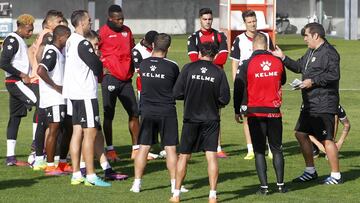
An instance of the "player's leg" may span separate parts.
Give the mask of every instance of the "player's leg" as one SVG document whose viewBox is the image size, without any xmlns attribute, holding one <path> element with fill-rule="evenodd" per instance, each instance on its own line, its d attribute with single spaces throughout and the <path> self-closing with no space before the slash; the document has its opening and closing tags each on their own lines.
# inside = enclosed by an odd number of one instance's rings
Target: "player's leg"
<svg viewBox="0 0 360 203">
<path fill-rule="evenodd" d="M 273 167 L 274 167 L 277 180 L 278 191 L 282 193 L 284 193 L 288 191 L 284 183 L 284 158 L 282 148 L 282 131 L 283 133 L 282 119 L 280 118 L 268 118 L 267 121 L 267 132 L 269 145 L 273 155 Z"/>
<path fill-rule="evenodd" d="M 243 158 L 246 160 L 250 160 L 254 159 L 254 154 L 253 145 L 251 139 L 249 127 L 248 122 L 248 118 L 246 117 L 244 117 L 243 126 L 243 130 L 245 138 L 245 139 L 247 146 L 247 151 L 248 151 L 246 156 Z"/>
<path fill-rule="evenodd" d="M 46 165 L 44 157 L 45 132 L 47 128 L 46 114 L 45 109 L 41 108 L 39 108 L 38 115 L 38 124 L 36 129 L 35 138 L 35 154 L 36 152 L 35 162 L 33 166 L 33 170 L 37 171 L 38 170 L 44 170 L 46 167 Z"/>
<path fill-rule="evenodd" d="M 309 135 L 309 138 L 314 145 L 322 152 L 326 154 L 325 149 L 323 144 L 316 139 L 313 135 Z"/>
<path fill-rule="evenodd" d="M 70 116 L 65 116 L 65 117 L 62 123 L 61 124 L 61 134 L 60 139 L 58 143 L 60 145 L 59 148 L 59 154 L 60 158 L 58 166 L 59 169 L 65 173 L 69 173 L 73 171 L 72 167 L 68 164 L 67 159 L 68 154 L 72 135 L 73 132 L 72 119 Z M 67 106 L 63 106 L 64 110 L 66 107 Z"/>
<path fill-rule="evenodd" d="M 267 127 L 266 123 L 263 118 L 253 117 L 249 117 L 248 120 L 249 128 L 252 141 L 254 147 L 255 157 L 255 164 L 257 172 L 258 177 L 260 182 L 260 188 L 257 192 L 257 194 L 262 195 L 267 195 L 268 193 L 267 171 L 267 165 L 265 157 L 266 145 L 266 139 Z"/>
<path fill-rule="evenodd" d="M 39 99 L 40 101 L 39 92 L 39 84 L 37 83 L 31 83 L 30 85 L 31 89 L 34 93 L 37 99 L 36 106 L 33 116 L 33 137 L 31 147 L 32 151 L 35 151 L 36 143 L 35 139 L 36 135 L 37 126 L 39 122 Z"/>
<path fill-rule="evenodd" d="M 170 198 L 170 202 L 179 202 L 181 189 L 181 186 L 186 176 L 187 168 L 187 163 L 190 159 L 191 158 L 191 154 L 181 154 L 180 152 L 178 159 L 176 170 L 176 175 L 175 188 L 173 194 L 174 195 Z"/>
<path fill-rule="evenodd" d="M 107 147 L 106 146 L 107 151 L 106 155 L 108 160 L 111 161 L 118 161 L 120 160 L 113 146 L 113 135 L 112 124 L 114 117 L 115 113 L 116 99 L 116 92 L 119 91 L 117 85 L 117 79 L 112 76 L 108 74 L 106 74 L 103 79 L 101 86 L 102 88 L 103 106 L 104 114 L 103 129 L 106 143 Z"/>
</svg>

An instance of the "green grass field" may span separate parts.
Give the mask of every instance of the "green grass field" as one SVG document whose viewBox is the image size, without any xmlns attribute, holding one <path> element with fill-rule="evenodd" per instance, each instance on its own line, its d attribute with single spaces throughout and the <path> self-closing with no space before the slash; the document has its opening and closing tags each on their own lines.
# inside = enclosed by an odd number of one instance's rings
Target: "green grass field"
<svg viewBox="0 0 360 203">
<path fill-rule="evenodd" d="M 254 195 L 259 183 L 253 160 L 247 161 L 243 159 L 246 152 L 246 146 L 241 125 L 234 121 L 232 102 L 222 111 L 222 136 L 223 148 L 230 155 L 228 159 L 219 159 L 220 173 L 218 183 L 218 197 L 220 202 L 359 202 L 360 154 L 359 150 L 360 142 L 358 138 L 360 122 L 360 111 L 357 107 L 360 100 L 360 85 L 358 73 L 358 53 L 360 53 L 360 41 L 347 41 L 339 39 L 329 39 L 330 43 L 334 44 L 341 56 L 341 103 L 345 108 L 352 125 L 350 134 L 340 153 L 340 162 L 342 174 L 345 181 L 343 185 L 331 186 L 320 185 L 316 182 L 304 184 L 291 184 L 291 179 L 301 174 L 304 168 L 303 159 L 293 132 L 293 128 L 298 117 L 301 98 L 299 91 L 291 91 L 289 85 L 284 86 L 284 95 L 282 108 L 284 129 L 283 138 L 283 144 L 285 159 L 285 180 L 291 191 L 285 194 L 273 193 L 265 198 Z M 114 144 L 121 157 L 122 161 L 111 165 L 117 170 L 130 175 L 129 181 L 113 182 L 112 188 L 91 188 L 83 186 L 70 186 L 70 176 L 56 177 L 45 177 L 42 172 L 35 172 L 28 168 L 8 167 L 4 164 L 6 152 L 6 129 L 8 118 L 8 93 L 4 91 L 4 83 L 0 82 L 0 110 L 0 153 L 0 202 L 147 202 L 167 202 L 170 194 L 168 174 L 164 160 L 149 161 L 143 181 L 142 192 L 138 194 L 129 192 L 133 179 L 133 162 L 129 159 L 131 148 L 131 142 L 127 126 L 127 114 L 119 105 L 114 122 Z M 191 191 L 182 195 L 183 202 L 206 202 L 208 195 L 208 181 L 205 158 L 203 153 L 193 154 L 188 169 L 188 174 L 184 183 Z M 19 132 L 16 152 L 19 158 L 25 160 L 29 153 L 32 134 L 31 118 L 34 113 L 30 112 L 28 117 L 23 119 Z M 300 36 L 278 36 L 277 42 L 287 55 L 293 58 L 297 58 L 304 54 L 306 48 Z M 168 58 L 177 61 L 180 67 L 189 61 L 186 52 L 186 36 L 174 36 Z M 321 180 L 330 174 L 329 167 L 323 155 L 316 160 L 316 166 Z M 268 159 L 268 178 L 270 185 L 270 189 L 275 189 L 276 182 L 271 163 Z M 232 86 L 230 66 L 229 60 L 225 68 L 230 85 Z M 179 121 L 182 121 L 182 102 L 177 102 Z M 288 82 L 301 76 L 288 72 Z M 98 172 L 102 175 L 99 165 L 97 164 Z M 179 129 L 183 126 L 179 123 Z"/>
</svg>

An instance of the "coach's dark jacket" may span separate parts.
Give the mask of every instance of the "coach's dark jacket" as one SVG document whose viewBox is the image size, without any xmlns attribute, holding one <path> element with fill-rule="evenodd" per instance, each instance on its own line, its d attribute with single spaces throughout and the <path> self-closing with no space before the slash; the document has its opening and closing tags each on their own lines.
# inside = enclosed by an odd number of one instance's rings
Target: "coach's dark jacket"
<svg viewBox="0 0 360 203">
<path fill-rule="evenodd" d="M 302 73 L 302 80 L 311 79 L 313 83 L 311 88 L 307 89 L 302 89 L 302 95 L 304 106 L 304 111 L 312 114 L 323 113 L 327 113 L 336 114 L 339 103 L 339 98 L 340 60 L 340 56 L 333 46 L 331 45 L 326 41 L 317 49 L 308 49 L 304 56 L 295 61 L 286 56 L 283 62 L 285 66 L 290 70 L 296 73 Z"/>
</svg>

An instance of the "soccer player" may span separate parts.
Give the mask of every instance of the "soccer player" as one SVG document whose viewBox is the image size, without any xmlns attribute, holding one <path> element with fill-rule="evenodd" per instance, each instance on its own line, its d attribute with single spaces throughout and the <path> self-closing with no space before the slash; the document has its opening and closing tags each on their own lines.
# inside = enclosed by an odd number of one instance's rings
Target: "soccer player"
<svg viewBox="0 0 360 203">
<path fill-rule="evenodd" d="M 267 166 L 265 157 L 266 143 L 267 139 L 273 154 L 273 165 L 275 170 L 277 181 L 278 191 L 282 193 L 287 192 L 284 182 L 284 159 L 282 149 L 282 121 L 280 109 L 282 101 L 282 94 L 281 85 L 284 85 L 286 81 L 286 73 L 282 61 L 267 51 L 268 47 L 266 34 L 258 33 L 253 37 L 253 53 L 249 59 L 244 61 L 240 67 L 234 85 L 234 100 L 235 120 L 240 123 L 241 114 L 247 114 L 249 127 L 252 142 L 254 146 L 256 171 L 261 185 L 256 194 L 265 195 L 269 193 L 268 189 L 267 174 Z"/>
<path fill-rule="evenodd" d="M 49 128 L 49 135 L 47 136 L 46 143 L 47 166 L 45 169 L 45 175 L 59 175 L 64 174 L 62 170 L 56 168 L 54 161 L 54 157 L 56 148 L 57 138 L 64 125 L 64 121 L 66 114 L 66 105 L 65 100 L 62 95 L 62 89 L 65 59 L 64 55 L 62 54 L 62 50 L 65 46 L 67 40 L 71 33 L 70 28 L 60 25 L 54 29 L 53 38 L 53 43 L 50 45 L 46 45 L 44 49 L 44 56 L 39 65 L 37 72 L 40 77 L 39 87 L 40 89 L 40 100 L 39 107 L 45 110 L 47 121 Z M 66 139 L 65 134 L 61 138 Z"/>
<path fill-rule="evenodd" d="M 171 188 L 175 188 L 175 177 L 177 157 L 176 150 L 176 146 L 178 143 L 178 129 L 177 116 L 174 98 L 172 92 L 173 87 L 179 74 L 179 68 L 176 63 L 167 59 L 166 56 L 171 43 L 171 37 L 165 33 L 156 34 L 154 41 L 154 49 L 150 57 L 142 61 L 140 68 L 141 79 L 143 86 L 141 93 L 140 107 L 141 115 L 141 124 L 138 142 L 140 147 L 134 163 L 135 177 L 132 187 L 129 191 L 136 192 L 140 192 L 141 186 L 141 180 L 146 164 L 148 154 L 152 145 L 158 143 L 158 134 L 160 133 L 162 147 L 164 147 L 167 153 L 166 161 L 170 176 L 171 184 Z"/>
<path fill-rule="evenodd" d="M 63 16 L 62 12 L 55 10 L 49 10 L 47 13 L 43 23 L 44 27 L 42 31 L 39 34 L 37 38 L 28 50 L 29 59 L 32 70 L 30 77 L 31 79 L 30 84 L 31 82 L 31 87 L 35 94 L 37 98 L 37 103 L 33 118 L 33 144 L 33 148 L 36 148 L 36 145 L 43 149 L 43 147 L 39 145 L 43 144 L 42 140 L 34 141 L 36 140 L 36 136 L 40 136 L 39 140 L 40 139 L 44 139 L 43 136 L 45 135 L 36 135 L 37 125 L 45 120 L 44 115 L 44 109 L 39 109 L 39 76 L 37 75 L 37 71 L 38 65 L 42 58 L 43 50 L 46 44 L 43 39 L 47 39 L 49 37 L 49 33 L 52 33 L 56 26 L 60 24 L 62 20 Z M 42 129 L 39 129 L 39 132 L 42 132 Z M 43 125 L 39 127 L 44 128 Z M 39 142 L 37 143 L 35 145 L 35 142 Z"/>
<path fill-rule="evenodd" d="M 76 185 L 85 181 L 85 186 L 98 186 L 105 187 L 112 185 L 101 180 L 95 173 L 94 166 L 94 152 L 95 140 L 97 132 L 100 127 L 100 121 L 97 94 L 97 88 L 98 78 L 102 73 L 102 64 L 95 52 L 93 47 L 89 41 L 84 38 L 85 33 L 90 32 L 91 20 L 87 11 L 83 10 L 75 10 L 71 16 L 71 23 L 75 28 L 75 32 L 71 34 L 66 43 L 66 59 L 64 75 L 63 92 L 64 98 L 70 99 L 72 104 L 73 109 L 72 113 L 73 131 L 70 146 L 70 152 L 72 160 L 73 172 L 71 180 L 71 185 Z M 79 168 L 80 150 L 82 151 L 86 165 L 86 179 L 83 178 Z"/>
<path fill-rule="evenodd" d="M 135 159 L 136 150 L 140 147 L 137 144 L 137 139 L 139 131 L 139 127 L 138 108 L 134 91 L 131 80 L 134 73 L 132 62 L 131 50 L 134 46 L 134 41 L 131 30 L 123 24 L 124 20 L 124 16 L 121 7 L 117 5 L 111 5 L 108 10 L 108 20 L 106 24 L 100 28 L 99 33 L 100 39 L 99 48 L 102 54 L 101 59 L 104 65 L 105 73 L 102 83 L 102 90 L 104 114 L 103 128 L 107 146 L 107 156 L 109 160 L 114 161 L 120 160 L 119 159 L 113 147 L 113 139 L 112 122 L 114 118 L 116 102 L 117 97 L 119 99 L 126 111 L 129 117 L 129 129 L 132 139 L 132 151 L 131 158 Z"/>
<path fill-rule="evenodd" d="M 345 140 L 349 133 L 351 127 L 350 122 L 343 107 L 340 105 L 339 104 L 337 113 L 335 116 L 336 123 L 335 124 L 335 128 L 334 132 L 335 132 L 334 136 L 334 140 L 335 140 L 337 133 L 338 128 L 338 124 L 339 122 L 343 125 L 343 129 L 341 133 L 341 135 L 338 141 L 335 143 L 337 147 L 337 148 L 339 152 Z M 317 152 L 319 150 L 326 154 L 325 148 L 324 147 L 322 143 L 317 140 L 315 136 L 310 135 L 310 139 L 317 148 Z M 314 158 L 316 158 L 315 155 Z"/>
<path fill-rule="evenodd" d="M 253 49 L 253 44 L 252 46 L 254 36 L 258 33 L 257 28 L 257 20 L 255 12 L 252 10 L 247 10 L 242 13 L 242 17 L 245 25 L 246 31 L 236 37 L 231 48 L 230 60 L 232 58 L 232 72 L 233 80 L 235 80 L 236 73 L 238 69 L 239 65 L 242 65 L 243 61 L 248 59 L 252 55 Z M 243 126 L 246 143 L 248 152 L 244 159 L 249 160 L 254 159 L 254 153 L 250 135 L 248 123 L 246 117 L 243 120 Z M 259 32 L 265 34 L 268 41 L 268 45 L 267 49 L 274 50 L 272 42 L 267 33 Z M 271 158 L 271 153 L 270 149 L 268 154 Z"/>
<path fill-rule="evenodd" d="M 9 98 L 10 115 L 7 128 L 7 154 L 6 165 L 11 166 L 26 166 L 28 163 L 17 160 L 15 154 L 15 150 L 18 130 L 21 120 L 21 118 L 27 115 L 27 110 L 29 110 L 37 103 L 37 99 L 34 93 L 27 85 L 30 81 L 29 75 L 31 70 L 27 53 L 28 49 L 24 39 L 27 39 L 31 37 L 33 33 L 33 29 L 34 17 L 28 14 L 22 14 L 17 19 L 17 30 L 6 37 L 3 44 L 3 50 L 1 54 L 0 66 L 5 72 L 6 79 L 5 80 L 5 85 L 10 97 Z"/>
<path fill-rule="evenodd" d="M 218 52 L 216 45 L 210 42 L 206 42 L 199 45 L 200 55 L 200 60 L 191 63 L 184 66 L 174 87 L 173 92 L 175 99 L 184 100 L 184 120 L 179 151 L 180 153 L 177 164 L 175 187 L 174 193 L 170 200 L 172 202 L 180 202 L 180 188 L 186 174 L 187 163 L 193 152 L 204 151 L 208 164 L 208 172 L 210 187 L 209 202 L 216 202 L 216 190 L 218 174 L 217 150 L 220 125 L 220 118 L 219 109 L 229 103 L 230 97 L 230 91 L 226 76 L 223 70 L 213 63 L 214 58 Z"/>
<path fill-rule="evenodd" d="M 284 55 L 281 49 L 277 47 L 273 54 L 279 57 L 283 60 L 285 66 L 293 72 L 302 74 L 303 80 L 299 87 L 301 89 L 304 107 L 300 115 L 295 128 L 295 135 L 301 147 L 306 167 L 304 173 L 292 181 L 295 182 L 305 182 L 315 180 L 318 176 L 315 168 L 313 156 L 312 143 L 309 138 L 309 135 L 314 135 L 318 140 L 322 142 L 326 150 L 331 170 L 330 176 L 323 181 L 324 184 L 339 184 L 343 182 L 339 167 L 338 150 L 334 141 L 334 130 L 335 116 L 339 103 L 340 57 L 335 48 L 329 44 L 325 37 L 325 31 L 322 25 L 317 23 L 309 23 L 302 29 L 301 33 L 304 37 L 305 42 L 309 48 L 303 57 L 295 61 Z"/>
<path fill-rule="evenodd" d="M 208 42 L 214 43 L 219 51 L 213 60 L 213 63 L 223 68 L 223 67 L 226 62 L 228 55 L 227 39 L 224 33 L 218 31 L 212 28 L 212 24 L 213 20 L 212 10 L 208 8 L 202 8 L 199 12 L 199 17 L 201 29 L 197 31 L 188 37 L 188 54 L 191 61 L 194 62 L 200 59 L 200 50 L 199 46 L 203 43 Z M 219 138 L 217 150 L 217 156 L 220 158 L 225 158 L 227 157 L 226 153 L 222 150 L 221 145 L 221 133 L 219 130 Z"/>
</svg>

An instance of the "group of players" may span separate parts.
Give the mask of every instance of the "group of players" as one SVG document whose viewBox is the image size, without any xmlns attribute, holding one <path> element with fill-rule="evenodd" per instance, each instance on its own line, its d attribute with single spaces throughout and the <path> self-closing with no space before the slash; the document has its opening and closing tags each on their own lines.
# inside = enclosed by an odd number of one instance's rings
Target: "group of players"
<svg viewBox="0 0 360 203">
<path fill-rule="evenodd" d="M 149 153 L 151 146 L 157 143 L 159 133 L 161 140 L 161 147 L 165 150 L 167 166 L 170 176 L 172 196 L 170 202 L 180 202 L 180 192 L 187 192 L 182 183 L 186 174 L 187 163 L 193 152 L 205 151 L 208 167 L 210 189 L 208 202 L 216 202 L 216 187 L 218 175 L 218 167 L 217 158 L 226 158 L 226 153 L 221 149 L 220 122 L 220 109 L 230 102 L 230 91 L 226 76 L 222 69 L 228 58 L 227 38 L 224 34 L 212 28 L 212 9 L 204 8 L 199 11 L 199 17 L 201 29 L 188 37 L 188 53 L 191 63 L 185 65 L 181 71 L 176 63 L 166 58 L 172 39 L 168 34 L 151 31 L 135 46 L 131 30 L 123 24 L 124 18 L 122 7 L 113 4 L 108 10 L 108 21 L 97 33 L 91 30 L 91 20 L 87 11 L 83 10 L 74 11 L 71 16 L 71 23 L 76 30 L 72 34 L 61 11 L 50 10 L 43 21 L 43 30 L 29 50 L 23 40 L 32 36 L 34 19 L 31 15 L 23 14 L 17 18 L 17 30 L 5 39 L 0 64 L 6 75 L 5 85 L 10 95 L 10 116 L 7 129 L 7 165 L 27 165 L 16 159 L 15 152 L 16 140 L 21 118 L 26 115 L 28 110 L 35 106 L 33 138 L 36 156 L 33 170 L 44 170 L 46 175 L 60 175 L 72 172 L 71 185 L 83 184 L 90 186 L 111 186 L 95 174 L 94 163 L 94 155 L 98 158 L 108 180 L 126 180 L 127 175 L 115 172 L 111 167 L 109 161 L 119 160 L 112 143 L 112 122 L 114 118 L 117 97 L 127 112 L 129 119 L 129 129 L 133 144 L 131 157 L 134 161 L 135 178 L 130 191 L 137 193 L 141 191 L 141 181 L 147 161 L 157 156 Z M 256 16 L 254 11 L 249 10 L 242 13 L 246 31 L 237 37 L 232 45 L 231 52 L 233 80 L 235 81 L 234 104 L 237 122 L 243 122 L 248 151 L 245 159 L 256 159 L 256 166 L 261 184 L 258 194 L 267 194 L 266 165 L 264 157 L 267 135 L 270 158 L 274 152 L 273 161 L 277 176 L 279 192 L 287 192 L 283 180 L 284 164 L 281 146 L 282 130 L 280 107 L 281 97 L 268 101 L 278 106 L 269 108 L 250 107 L 253 96 L 247 87 L 253 87 L 242 70 L 251 71 L 250 63 L 254 58 L 266 56 L 266 63 L 257 64 L 265 71 L 269 71 L 271 65 L 279 67 L 280 74 L 273 80 L 257 84 L 268 86 L 273 83 L 277 85 L 273 90 L 279 92 L 286 79 L 283 63 L 279 58 L 286 60 L 279 48 L 274 51 L 274 56 L 265 50 L 275 50 L 267 34 L 256 30 Z M 175 104 L 175 99 L 184 101 L 184 120 L 178 155 L 176 147 L 179 143 L 177 114 Z M 98 82 L 101 82 L 104 114 L 104 121 L 101 127 L 97 91 Z M 307 164 L 306 172 L 296 180 L 304 182 L 315 178 L 315 169 Z M 135 71 L 137 75 L 138 103 L 131 80 Z M 258 129 L 265 129 L 268 124 L 279 135 L 271 136 Z M 344 131 L 341 141 L 340 148 L 350 128 L 349 124 Z M 249 121 L 240 119 L 244 111 L 249 115 Z M 257 120 L 256 117 L 271 117 L 270 121 Z M 54 158 L 57 153 L 60 157 L 57 167 Z M 71 167 L 67 162 L 68 151 L 71 156 Z M 315 143 L 322 149 L 322 143 L 314 139 Z M 338 170 L 336 174 L 336 181 L 340 179 Z M 104 151 L 104 136 L 107 146 Z M 46 151 L 46 163 L 44 155 Z"/>
</svg>

